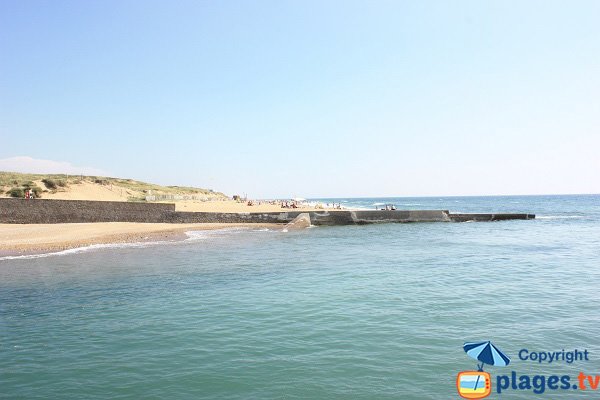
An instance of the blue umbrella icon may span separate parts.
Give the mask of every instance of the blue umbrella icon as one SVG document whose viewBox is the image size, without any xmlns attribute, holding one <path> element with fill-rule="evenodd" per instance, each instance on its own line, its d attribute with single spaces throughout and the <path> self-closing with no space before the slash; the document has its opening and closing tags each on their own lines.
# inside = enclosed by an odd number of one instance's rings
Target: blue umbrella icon
<svg viewBox="0 0 600 400">
<path fill-rule="evenodd" d="M 464 351 L 471 357 L 482 362 L 481 366 L 478 365 L 479 370 L 483 372 L 483 365 L 487 364 L 495 366 L 507 366 L 510 362 L 510 358 L 504 354 L 494 345 L 489 341 L 476 343 L 470 342 L 465 343 L 463 346 Z"/>
<path fill-rule="evenodd" d="M 478 364 L 478 371 L 483 371 L 484 364 L 487 364 L 495 366 L 507 366 L 510 362 L 510 358 L 504 354 L 495 346 L 489 341 L 475 343 L 473 342 L 468 342 L 463 345 L 464 351 L 471 357 L 481 362 L 481 365 Z M 475 388 L 476 390 L 479 379 L 479 375 L 475 384 Z"/>
</svg>

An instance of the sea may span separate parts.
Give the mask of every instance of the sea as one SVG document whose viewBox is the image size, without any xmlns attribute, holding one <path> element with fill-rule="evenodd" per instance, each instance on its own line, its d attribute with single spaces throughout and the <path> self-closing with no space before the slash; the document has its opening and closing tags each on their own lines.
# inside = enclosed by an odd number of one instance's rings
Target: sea
<svg viewBox="0 0 600 400">
<path fill-rule="evenodd" d="M 458 399 L 457 374 L 477 370 L 479 361 L 463 351 L 465 342 L 490 342 L 511 360 L 507 366 L 484 364 L 492 399 L 588 399 L 600 397 L 600 268 L 600 195 L 537 196 L 310 199 L 370 210 L 382 204 L 394 204 L 399 209 L 446 209 L 456 212 L 512 212 L 536 214 L 536 219 L 493 222 L 387 224 L 355 226 L 317 227 L 287 233 L 274 229 L 230 229 L 189 232 L 185 241 L 92 246 L 58 253 L 0 258 L 0 399 Z"/>
</svg>

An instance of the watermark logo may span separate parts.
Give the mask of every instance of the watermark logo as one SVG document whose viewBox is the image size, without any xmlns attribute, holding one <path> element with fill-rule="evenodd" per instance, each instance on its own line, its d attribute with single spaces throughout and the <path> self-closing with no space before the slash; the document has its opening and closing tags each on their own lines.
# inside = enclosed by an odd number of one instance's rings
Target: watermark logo
<svg viewBox="0 0 600 400">
<path fill-rule="evenodd" d="M 462 397 L 468 399 L 481 399 L 487 397 L 491 394 L 492 388 L 491 375 L 483 370 L 485 364 L 496 366 L 507 366 L 510 362 L 510 358 L 508 357 L 494 345 L 490 341 L 473 343 L 469 342 L 464 344 L 463 349 L 470 357 L 478 361 L 477 366 L 477 371 L 462 371 L 457 376 L 456 383 L 458 394 Z"/>
<path fill-rule="evenodd" d="M 575 375 L 567 374 L 562 375 L 520 374 L 516 371 L 511 371 L 495 374 L 494 378 L 487 372 L 483 370 L 485 365 L 505 367 L 511 362 L 510 358 L 489 341 L 485 342 L 465 343 L 463 348 L 467 355 L 478 361 L 476 370 L 458 372 L 456 383 L 458 394 L 465 399 L 482 399 L 488 397 L 494 390 L 499 394 L 508 391 L 517 391 L 528 392 L 535 395 L 541 395 L 561 391 L 579 392 L 584 391 L 600 391 L 600 375 L 586 373 L 578 370 Z M 576 362 L 590 362 L 590 352 L 586 349 L 563 350 L 557 351 L 534 351 L 524 348 L 517 353 L 520 362 L 532 362 L 539 365 L 544 364 L 549 366 L 560 363 L 571 365 Z"/>
</svg>

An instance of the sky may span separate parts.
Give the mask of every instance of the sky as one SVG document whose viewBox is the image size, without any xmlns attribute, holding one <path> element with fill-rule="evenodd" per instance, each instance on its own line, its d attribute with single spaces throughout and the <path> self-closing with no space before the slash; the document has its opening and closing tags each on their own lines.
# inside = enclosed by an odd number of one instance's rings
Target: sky
<svg viewBox="0 0 600 400">
<path fill-rule="evenodd" d="M 144 0 L 36 1 L 4 0 L 0 2 L 0 169 L 90 172 L 169 185 L 196 186 L 256 198 L 481 195 L 600 193 L 600 1 L 162 1 Z"/>
</svg>

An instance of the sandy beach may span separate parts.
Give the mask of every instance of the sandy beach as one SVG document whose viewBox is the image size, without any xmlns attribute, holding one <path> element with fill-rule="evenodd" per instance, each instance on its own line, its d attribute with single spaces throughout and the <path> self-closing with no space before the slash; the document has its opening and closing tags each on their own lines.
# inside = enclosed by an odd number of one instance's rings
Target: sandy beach
<svg viewBox="0 0 600 400">
<path fill-rule="evenodd" d="M 305 202 L 296 202 L 296 208 L 283 208 L 280 203 L 275 203 L 263 200 L 250 199 L 250 204 L 246 201 L 235 201 L 229 198 L 223 197 L 212 199 L 196 200 L 192 199 L 184 200 L 175 199 L 155 202 L 175 204 L 177 211 L 200 212 L 278 212 L 291 210 L 298 211 L 311 211 L 325 209 L 333 209 L 333 205 L 322 204 L 318 208 Z M 127 202 L 132 197 L 145 195 L 143 193 L 134 191 L 114 185 L 102 185 L 85 180 L 56 191 L 44 191 L 41 198 L 53 200 L 78 200 L 101 201 L 112 201 Z M 0 197 L 8 197 L 6 191 L 10 188 L 6 186 L 0 189 Z M 34 180 L 35 184 L 40 187 L 45 187 L 41 180 Z M 290 200 L 284 200 L 290 205 L 294 202 Z M 148 203 L 155 203 L 153 200 Z"/>
<path fill-rule="evenodd" d="M 185 232 L 195 230 L 210 230 L 237 227 L 248 227 L 252 228 L 267 227 L 274 229 L 280 229 L 282 225 L 274 224 L 221 224 L 215 223 L 185 224 L 143 223 L 115 222 L 100 223 L 50 224 L 33 224 L 29 225 L 17 224 L 0 224 L 0 255 L 30 254 L 35 253 L 57 251 L 96 244 L 182 240 L 186 238 Z"/>
<path fill-rule="evenodd" d="M 185 238 L 185 231 L 219 229 L 228 227 L 249 226 L 256 228 L 259 224 L 187 224 L 103 222 L 94 223 L 26 224 L 0 224 L 0 254 L 6 255 L 57 251 L 96 244 L 172 240 L 180 240 Z M 188 189 L 183 188 L 172 196 L 172 200 L 160 201 L 156 202 L 174 204 L 177 211 L 188 212 L 215 212 L 242 213 L 333 210 L 333 204 L 311 204 L 289 200 L 273 201 L 252 199 L 244 201 L 237 201 L 217 193 L 211 197 L 190 193 Z M 119 202 L 142 201 L 148 193 L 161 194 L 157 189 L 143 190 L 143 185 L 151 185 L 128 180 L 112 180 L 108 183 L 91 177 L 78 177 L 76 181 L 69 181 L 66 185 L 44 190 L 39 194 L 43 200 L 115 201 Z M 0 197 L 9 197 L 7 191 L 14 182 L 30 180 L 40 188 L 48 188 L 40 176 L 34 175 L 20 176 L 16 174 L 5 173 L 13 177 L 5 179 L 5 184 L 0 191 Z M 173 187 L 162 187 L 163 192 L 169 194 Z M 55 182 L 66 181 L 66 178 L 54 178 Z M 276 229 L 282 227 L 275 224 Z M 156 203 L 149 200 L 148 204 Z"/>
</svg>

